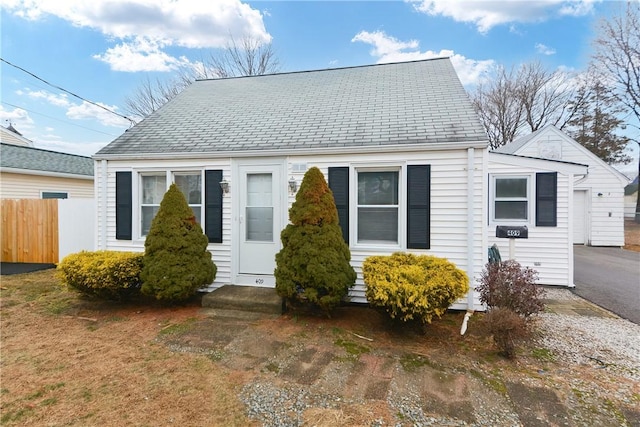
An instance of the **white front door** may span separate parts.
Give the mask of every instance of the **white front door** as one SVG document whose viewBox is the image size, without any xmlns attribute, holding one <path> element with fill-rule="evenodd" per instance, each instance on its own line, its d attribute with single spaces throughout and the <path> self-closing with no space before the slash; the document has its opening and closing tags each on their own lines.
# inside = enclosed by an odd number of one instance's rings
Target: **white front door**
<svg viewBox="0 0 640 427">
<path fill-rule="evenodd" d="M 279 164 L 252 164 L 250 165 L 240 165 L 238 169 L 240 181 L 239 195 L 238 238 L 239 245 L 238 258 L 238 284 L 244 284 L 262 286 L 275 286 L 273 275 L 275 267 L 275 255 L 280 249 L 280 234 L 282 227 L 282 192 L 283 188 L 282 177 L 283 166 Z"/>
</svg>

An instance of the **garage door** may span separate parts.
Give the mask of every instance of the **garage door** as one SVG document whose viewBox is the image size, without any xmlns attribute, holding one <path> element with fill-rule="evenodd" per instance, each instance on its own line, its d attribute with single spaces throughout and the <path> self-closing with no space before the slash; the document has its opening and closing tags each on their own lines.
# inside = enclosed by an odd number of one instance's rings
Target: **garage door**
<svg viewBox="0 0 640 427">
<path fill-rule="evenodd" d="M 574 191 L 573 202 L 574 200 L 574 217 L 573 244 L 587 244 L 586 231 L 586 227 L 587 223 L 586 214 L 587 191 L 582 190 Z"/>
</svg>

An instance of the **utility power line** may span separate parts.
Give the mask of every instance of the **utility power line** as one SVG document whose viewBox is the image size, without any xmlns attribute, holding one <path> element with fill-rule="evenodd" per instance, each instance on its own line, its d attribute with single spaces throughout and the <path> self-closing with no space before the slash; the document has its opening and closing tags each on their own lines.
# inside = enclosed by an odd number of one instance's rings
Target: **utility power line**
<svg viewBox="0 0 640 427">
<path fill-rule="evenodd" d="M 38 115 L 45 117 L 49 119 L 58 121 L 64 123 L 68 125 L 75 126 L 81 128 L 98 133 L 114 137 L 118 136 L 117 135 L 93 129 L 71 122 L 63 120 L 41 113 L 22 107 L 16 105 L 5 101 L 1 101 L 2 104 L 15 108 L 16 108 Z"/>
<path fill-rule="evenodd" d="M 29 71 L 4 59 L 5 58 L 0 57 L 0 61 L 21 71 L 54 88 L 62 91 L 72 96 L 90 104 L 100 108 L 110 113 L 127 120 L 132 124 L 130 125 L 135 125 L 135 121 L 126 116 L 120 114 L 101 105 L 89 100 L 82 97 L 76 94 L 57 85 L 53 84 Z"/>
</svg>

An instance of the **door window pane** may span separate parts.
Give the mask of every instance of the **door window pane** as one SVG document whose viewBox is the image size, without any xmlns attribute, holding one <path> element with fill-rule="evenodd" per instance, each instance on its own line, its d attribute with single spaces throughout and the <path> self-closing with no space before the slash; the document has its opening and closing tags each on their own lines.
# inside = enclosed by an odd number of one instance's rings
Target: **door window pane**
<svg viewBox="0 0 640 427">
<path fill-rule="evenodd" d="M 258 174 L 247 174 L 246 231 L 246 241 L 256 241 L 273 242 L 273 205 L 272 182 L 272 175 L 269 173 L 262 173 Z"/>
<path fill-rule="evenodd" d="M 247 222 L 246 237 L 248 241 L 256 241 L 273 242 L 273 208 L 269 207 L 247 207 Z"/>
</svg>

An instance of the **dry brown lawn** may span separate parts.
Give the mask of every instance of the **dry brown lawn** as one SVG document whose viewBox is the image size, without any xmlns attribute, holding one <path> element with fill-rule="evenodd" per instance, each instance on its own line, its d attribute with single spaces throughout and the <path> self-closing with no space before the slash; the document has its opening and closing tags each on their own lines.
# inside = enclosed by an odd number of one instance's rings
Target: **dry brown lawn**
<svg viewBox="0 0 640 427">
<path fill-rule="evenodd" d="M 640 252 L 640 225 L 632 220 L 626 219 L 624 228 L 625 232 L 625 244 L 624 249 Z"/>
<path fill-rule="evenodd" d="M 0 425 L 40 426 L 47 425 L 83 426 L 91 425 L 110 426 L 218 425 L 241 426 L 251 425 L 237 396 L 240 387 L 245 381 L 240 374 L 225 372 L 204 355 L 172 352 L 154 338 L 197 318 L 199 308 L 196 303 L 178 308 L 120 305 L 85 300 L 56 284 L 52 270 L 42 272 L 12 276 L 2 276 L 0 299 L 1 308 Z"/>
</svg>

